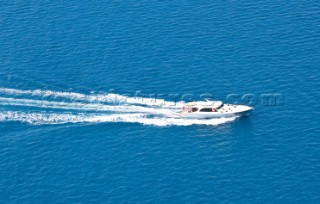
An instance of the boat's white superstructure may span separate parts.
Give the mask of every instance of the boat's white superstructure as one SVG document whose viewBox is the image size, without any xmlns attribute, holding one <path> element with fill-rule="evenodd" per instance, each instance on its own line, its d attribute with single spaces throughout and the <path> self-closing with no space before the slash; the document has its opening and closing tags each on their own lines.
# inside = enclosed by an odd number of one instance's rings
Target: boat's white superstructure
<svg viewBox="0 0 320 204">
<path fill-rule="evenodd" d="M 180 115 L 181 117 L 190 118 L 197 118 L 202 119 L 211 118 L 226 117 L 230 117 L 246 115 L 250 112 L 253 108 L 243 105 L 224 104 L 220 101 L 207 101 L 203 102 L 190 102 L 184 105 L 182 111 Z"/>
</svg>

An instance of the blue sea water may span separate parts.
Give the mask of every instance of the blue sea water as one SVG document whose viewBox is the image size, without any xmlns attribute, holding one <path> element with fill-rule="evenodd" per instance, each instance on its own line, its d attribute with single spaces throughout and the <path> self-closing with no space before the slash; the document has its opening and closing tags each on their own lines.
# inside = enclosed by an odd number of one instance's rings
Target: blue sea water
<svg viewBox="0 0 320 204">
<path fill-rule="evenodd" d="M 320 160 L 319 95 L 320 5 L 319 1 L 141 1 L 21 1 L 2 1 L 0 7 L 0 203 L 92 202 L 107 203 L 320 203 Z M 235 102 L 249 104 L 240 98 L 249 93 L 253 100 L 254 112 L 248 117 L 203 121 L 150 116 L 153 112 L 166 109 L 151 103 L 147 98 L 154 96 L 169 103 L 174 101 L 170 94 L 199 96 L 205 93 L 213 94 L 214 99 L 228 101 L 232 95 Z M 278 100 L 267 103 L 262 99 L 267 94 L 275 94 Z M 140 99 L 132 97 L 138 91 Z M 126 100 L 119 100 L 126 96 L 131 96 Z"/>
</svg>

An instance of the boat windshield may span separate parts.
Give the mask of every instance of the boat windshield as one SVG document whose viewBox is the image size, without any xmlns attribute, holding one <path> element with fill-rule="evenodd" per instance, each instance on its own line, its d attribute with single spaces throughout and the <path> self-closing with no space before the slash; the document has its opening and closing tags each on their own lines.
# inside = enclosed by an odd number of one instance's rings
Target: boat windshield
<svg viewBox="0 0 320 204">
<path fill-rule="evenodd" d="M 222 104 L 214 109 L 218 110 L 221 109 L 224 105 L 225 104 Z"/>
</svg>

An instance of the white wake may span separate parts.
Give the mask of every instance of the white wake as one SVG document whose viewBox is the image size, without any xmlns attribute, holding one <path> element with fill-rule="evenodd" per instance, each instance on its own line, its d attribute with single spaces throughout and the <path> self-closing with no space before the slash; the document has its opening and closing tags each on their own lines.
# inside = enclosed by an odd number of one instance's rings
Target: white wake
<svg viewBox="0 0 320 204">
<path fill-rule="evenodd" d="M 4 122 L 15 121 L 38 125 L 43 124 L 87 123 L 106 123 L 110 122 L 115 123 L 138 123 L 146 125 L 163 126 L 177 125 L 177 126 L 200 125 L 217 125 L 235 120 L 235 118 L 221 118 L 205 120 L 180 118 L 178 113 L 183 105 L 183 102 L 173 102 L 160 99 L 137 97 L 129 97 L 122 95 L 110 93 L 104 94 L 86 94 L 71 92 L 64 92 L 45 90 L 24 90 L 4 88 L 0 88 L 0 122 Z"/>
<path fill-rule="evenodd" d="M 150 118 L 146 115 L 142 114 L 112 114 L 108 115 L 104 114 L 75 114 L 65 113 L 61 114 L 57 113 L 30 113 L 15 111 L 2 111 L 0 114 L 0 121 L 15 121 L 26 122 L 32 124 L 53 124 L 76 123 L 94 123 L 111 122 L 134 123 L 140 123 L 145 125 L 166 126 L 173 125 L 182 126 L 195 125 L 193 124 L 202 125 L 216 125 L 232 121 L 236 118 L 224 118 L 204 120 L 188 119 L 178 118 L 174 118 L 156 117 Z"/>
</svg>

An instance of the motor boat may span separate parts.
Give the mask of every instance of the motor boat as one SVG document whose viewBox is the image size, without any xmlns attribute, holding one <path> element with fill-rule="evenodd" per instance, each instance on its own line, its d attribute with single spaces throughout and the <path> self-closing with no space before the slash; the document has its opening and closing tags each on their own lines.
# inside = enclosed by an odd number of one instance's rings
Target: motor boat
<svg viewBox="0 0 320 204">
<path fill-rule="evenodd" d="M 219 101 L 210 101 L 206 100 L 208 101 L 196 102 L 191 102 L 187 103 L 183 106 L 182 111 L 180 114 L 180 117 L 187 118 L 207 119 L 209 118 L 230 117 L 247 115 L 254 109 L 251 107 L 243 105 L 225 104 L 223 102 Z"/>
</svg>

